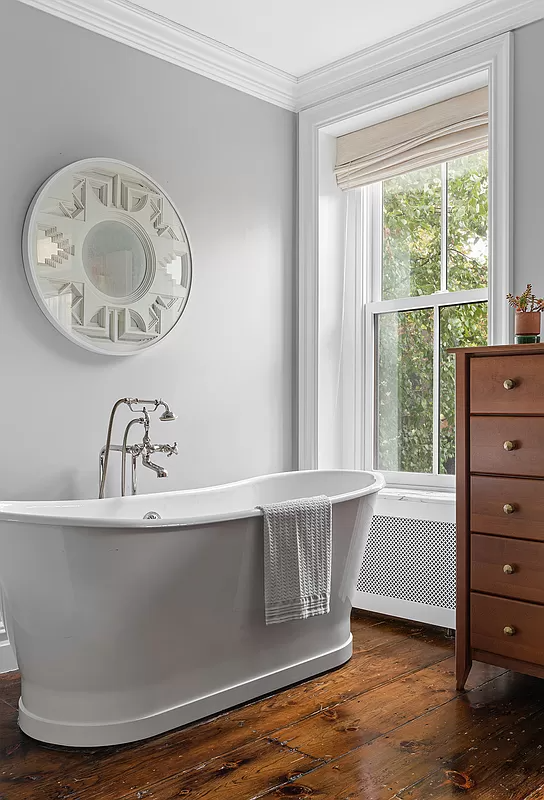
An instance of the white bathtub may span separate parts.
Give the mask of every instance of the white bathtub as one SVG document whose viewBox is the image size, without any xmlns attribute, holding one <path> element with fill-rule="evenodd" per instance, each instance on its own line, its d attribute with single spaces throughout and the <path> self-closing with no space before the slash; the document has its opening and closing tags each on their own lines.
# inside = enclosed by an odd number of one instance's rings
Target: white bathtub
<svg viewBox="0 0 544 800">
<path fill-rule="evenodd" d="M 353 471 L 310 471 L 278 474 L 200 490 L 86 501 L 0 503 L 0 578 L 5 599 L 9 635 L 16 652 L 22 678 L 19 722 L 23 731 L 40 741 L 71 746 L 104 746 L 143 739 L 239 704 L 342 664 L 351 656 L 350 609 L 376 496 L 384 481 L 379 474 Z M 264 620 L 263 583 L 263 521 L 255 505 L 327 493 L 333 500 L 333 560 L 331 610 L 328 615 L 266 627 Z M 161 520 L 142 520 L 150 510 L 161 514 Z"/>
</svg>

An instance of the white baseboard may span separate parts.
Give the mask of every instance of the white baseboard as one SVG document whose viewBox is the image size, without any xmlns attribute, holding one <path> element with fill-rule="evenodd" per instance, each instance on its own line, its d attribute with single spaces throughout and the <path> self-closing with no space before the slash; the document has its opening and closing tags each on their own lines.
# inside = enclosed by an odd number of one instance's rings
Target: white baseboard
<svg viewBox="0 0 544 800">
<path fill-rule="evenodd" d="M 18 667 L 15 655 L 9 641 L 6 639 L 0 641 L 0 673 L 4 673 L 17 670 Z"/>
<path fill-rule="evenodd" d="M 455 630 L 455 610 L 442 608 L 426 604 L 357 591 L 354 596 L 352 603 L 353 607 L 378 613 L 438 626 Z"/>
</svg>

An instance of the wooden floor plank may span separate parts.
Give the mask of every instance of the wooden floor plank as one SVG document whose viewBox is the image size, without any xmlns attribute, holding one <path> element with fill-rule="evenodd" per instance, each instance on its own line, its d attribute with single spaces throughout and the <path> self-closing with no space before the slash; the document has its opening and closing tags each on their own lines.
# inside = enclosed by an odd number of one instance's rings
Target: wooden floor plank
<svg viewBox="0 0 544 800">
<path fill-rule="evenodd" d="M 399 794 L 400 800 L 444 800 L 459 796 L 460 792 L 469 797 L 475 797 L 479 800 L 525 800 L 529 794 L 534 794 L 535 776 L 540 776 L 539 781 L 544 780 L 544 701 L 539 711 L 512 721 L 510 725 L 488 737 L 482 743 L 473 746 L 457 758 L 450 756 L 441 769 Z"/>
<path fill-rule="evenodd" d="M 529 719 L 544 707 L 544 682 L 530 677 L 505 673 L 435 709 L 353 751 L 347 755 L 327 764 L 296 782 L 291 791 L 319 800 L 370 800 L 389 800 L 427 776 L 442 772 L 446 765 L 478 747 L 490 737 L 510 728 L 516 721 Z M 453 787 L 455 797 L 464 792 L 458 787 Z M 434 800 L 434 794 L 420 795 L 427 800 Z M 539 780 L 533 775 L 533 788 Z"/>
<path fill-rule="evenodd" d="M 275 731 L 328 707 L 392 681 L 407 673 L 437 662 L 450 656 L 452 645 L 433 631 L 427 635 L 419 628 L 413 638 L 400 637 L 376 646 L 370 651 L 362 650 L 344 667 L 241 708 L 201 725 L 184 728 L 141 744 L 137 748 L 131 747 L 79 759 L 71 753 L 55 753 L 51 761 L 43 757 L 38 758 L 42 784 L 62 775 L 63 786 L 77 793 L 78 800 L 100 800 L 119 785 L 139 784 L 145 774 L 154 768 L 158 760 L 163 778 L 188 770 L 263 736 L 274 736 Z M 8 781 L 25 780 L 27 762 L 12 760 Z M 4 776 L 0 774 L 0 796 L 5 790 Z"/>
<path fill-rule="evenodd" d="M 400 642 L 409 638 L 413 640 L 416 639 L 434 644 L 444 650 L 453 649 L 454 640 L 446 636 L 443 630 L 423 625 L 409 621 L 383 618 L 369 626 L 368 617 L 362 614 L 358 616 L 353 616 L 352 621 L 353 643 L 353 650 L 354 654 L 367 651 L 390 642 Z"/>
<path fill-rule="evenodd" d="M 3 674 L 0 674 L 0 697 L 4 703 L 7 703 L 17 710 L 20 693 L 20 677 L 18 672 L 14 671 Z"/>
<path fill-rule="evenodd" d="M 291 782 L 296 775 L 301 775 L 314 769 L 318 762 L 291 749 L 263 739 L 230 753 L 228 760 L 218 759 L 208 764 L 206 769 L 196 768 L 157 784 L 149 784 L 150 800 L 173 800 L 187 795 L 193 800 L 212 797 L 216 800 L 231 800 L 236 797 L 250 799 L 267 793 Z M 123 800 L 140 800 L 146 786 L 133 789 L 123 796 Z"/>
<path fill-rule="evenodd" d="M 541 756 L 544 743 L 544 681 L 477 664 L 470 675 L 466 694 L 455 693 L 452 660 L 453 643 L 439 631 L 412 623 L 356 613 L 353 620 L 354 658 L 344 667 L 199 724 L 175 731 L 137 745 L 81 751 L 43 746 L 22 735 L 17 726 L 18 677 L 14 674 L 0 677 L 0 800 L 172 800 L 183 796 L 196 800 L 276 800 L 288 797 L 327 800 L 440 800 L 466 794 L 479 800 L 544 800 L 544 764 Z"/>
<path fill-rule="evenodd" d="M 386 685 L 335 706 L 275 733 L 275 738 L 313 757 L 328 760 L 335 759 L 447 702 L 458 696 L 452 679 L 455 665 L 453 656 L 445 661 L 401 678 L 392 685 Z"/>
<path fill-rule="evenodd" d="M 106 798 L 110 800 L 173 800 L 180 797 L 188 796 L 193 800 L 212 797 L 216 800 L 230 800 L 234 798 L 250 798 L 266 793 L 290 782 L 297 776 L 312 770 L 319 762 L 273 741 L 261 739 L 229 753 L 228 758 L 217 758 L 207 763 L 205 769 L 199 766 L 161 780 L 161 762 L 157 762 L 135 780 L 133 775 L 128 773 L 112 786 L 100 781 L 90 796 L 95 800 Z M 78 791 L 68 787 L 61 780 L 40 789 L 47 800 L 71 800 L 82 796 Z"/>
<path fill-rule="evenodd" d="M 544 784 L 540 787 L 532 792 L 523 799 L 525 800 L 544 800 Z"/>
<path fill-rule="evenodd" d="M 377 649 L 360 653 L 343 667 L 306 683 L 272 696 L 257 705 L 252 705 L 233 713 L 230 719 L 244 722 L 258 728 L 263 723 L 262 715 L 266 714 L 266 732 L 279 729 L 287 724 L 374 689 L 379 686 L 391 683 L 410 673 L 440 662 L 450 656 L 450 649 L 417 639 L 405 639 L 399 642 L 389 642 Z"/>
</svg>

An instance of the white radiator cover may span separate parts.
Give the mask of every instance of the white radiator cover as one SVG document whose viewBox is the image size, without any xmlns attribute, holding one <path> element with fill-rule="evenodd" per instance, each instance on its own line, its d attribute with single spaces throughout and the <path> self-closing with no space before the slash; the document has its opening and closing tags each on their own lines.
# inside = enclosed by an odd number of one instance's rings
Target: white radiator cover
<svg viewBox="0 0 544 800">
<path fill-rule="evenodd" d="M 379 496 L 352 605 L 357 608 L 452 629 L 455 628 L 455 495 L 451 493 L 406 491 L 386 489 Z"/>
</svg>

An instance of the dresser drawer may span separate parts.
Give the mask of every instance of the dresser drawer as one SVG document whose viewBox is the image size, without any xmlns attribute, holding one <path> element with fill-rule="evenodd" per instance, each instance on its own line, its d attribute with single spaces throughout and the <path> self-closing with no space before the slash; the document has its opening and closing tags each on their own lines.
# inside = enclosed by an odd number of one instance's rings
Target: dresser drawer
<svg viewBox="0 0 544 800">
<path fill-rule="evenodd" d="M 544 604 L 544 542 L 530 542 L 502 537 L 476 534 L 471 535 L 471 590 Z"/>
<path fill-rule="evenodd" d="M 473 416 L 470 423 L 470 471 L 496 474 L 544 477 L 544 417 L 488 416 Z"/>
<path fill-rule="evenodd" d="M 544 665 L 544 606 L 536 605 L 519 601 L 475 593 L 471 593 L 471 644 L 473 648 L 535 664 Z"/>
<path fill-rule="evenodd" d="M 543 360 L 541 355 L 520 355 L 516 356 L 494 356 L 483 358 L 472 358 L 470 362 L 470 413 L 525 414 L 544 414 L 544 377 Z M 512 388 L 505 388 L 504 381 L 512 381 Z"/>
<path fill-rule="evenodd" d="M 544 541 L 544 482 L 535 479 L 471 476 L 471 512 L 470 517 L 471 531 L 475 533 L 488 533 Z M 509 505 L 512 509 L 512 513 L 505 513 L 510 510 Z"/>
</svg>

